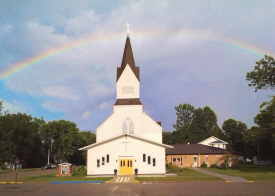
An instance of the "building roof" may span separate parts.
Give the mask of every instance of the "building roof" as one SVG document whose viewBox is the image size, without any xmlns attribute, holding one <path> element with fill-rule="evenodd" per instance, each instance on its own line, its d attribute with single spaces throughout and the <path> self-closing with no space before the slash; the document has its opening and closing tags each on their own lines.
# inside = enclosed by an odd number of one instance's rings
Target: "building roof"
<svg viewBox="0 0 275 196">
<path fill-rule="evenodd" d="M 218 148 L 204 145 L 200 144 L 174 144 L 170 146 L 172 146 L 175 148 L 170 149 L 166 149 L 166 155 L 193 155 L 203 154 L 207 155 L 212 154 L 225 154 L 226 149 Z M 229 153 L 234 154 L 239 154 L 239 152 L 235 151 L 229 151 Z"/>
<path fill-rule="evenodd" d="M 127 99 L 117 99 L 116 103 L 113 105 L 143 105 L 140 101 L 140 99 L 138 98 L 131 98 Z"/>
<path fill-rule="evenodd" d="M 161 143 L 154 141 L 141 137 L 137 136 L 133 134 L 128 134 L 128 133 L 126 134 L 121 134 L 99 142 L 86 146 L 79 149 L 77 150 L 87 150 L 94 147 L 105 143 L 110 141 L 118 139 L 122 137 L 129 137 L 144 141 L 149 143 L 153 144 L 166 148 L 173 148 L 172 146 Z"/>
<path fill-rule="evenodd" d="M 217 141 L 222 141 L 220 142 L 224 144 L 228 144 L 228 143 L 220 139 L 213 136 L 210 137 L 198 143 L 199 144 L 201 144 L 206 141 L 212 138 L 216 140 Z"/>
<path fill-rule="evenodd" d="M 117 70 L 117 81 L 118 81 L 126 66 L 128 64 L 139 81 L 139 67 L 136 67 L 135 64 L 134 58 L 131 46 L 130 39 L 131 38 L 127 37 L 126 40 L 124 51 L 123 57 L 122 60 L 121 67 L 118 67 Z"/>
<path fill-rule="evenodd" d="M 219 140 L 215 140 L 217 141 L 210 142 L 209 144 L 225 144 L 227 143 Z"/>
</svg>

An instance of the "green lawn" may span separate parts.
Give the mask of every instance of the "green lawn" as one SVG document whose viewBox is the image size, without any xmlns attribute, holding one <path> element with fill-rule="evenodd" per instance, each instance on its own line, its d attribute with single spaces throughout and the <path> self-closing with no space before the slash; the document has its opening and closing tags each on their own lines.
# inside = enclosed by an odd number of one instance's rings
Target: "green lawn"
<svg viewBox="0 0 275 196">
<path fill-rule="evenodd" d="M 51 174 L 35 176 L 31 176 L 20 178 L 19 177 L 18 181 L 25 182 L 42 182 L 59 181 L 107 181 L 113 178 L 114 177 L 105 177 L 89 178 L 85 177 L 87 176 L 87 171 L 85 170 L 81 170 L 83 171 L 76 172 L 70 177 L 58 177 L 54 176 L 57 174 Z"/>
<path fill-rule="evenodd" d="M 223 181 L 222 179 L 215 177 L 210 176 L 200 173 L 197 172 L 183 167 L 182 172 L 175 173 L 179 176 L 175 177 L 135 177 L 136 180 L 141 181 Z"/>
<path fill-rule="evenodd" d="M 25 169 L 18 169 L 18 172 L 32 171 L 37 170 L 41 170 L 41 168 L 27 168 Z M 0 174 L 3 173 L 16 172 L 16 170 L 14 170 L 10 169 L 10 170 L 4 169 L 5 170 L 1 170 L 0 173 Z"/>
<path fill-rule="evenodd" d="M 255 181 L 275 181 L 275 167 L 271 166 L 262 166 L 250 165 L 246 165 L 248 166 L 244 166 L 236 168 L 228 168 L 227 170 L 218 168 L 202 168 L 204 169 L 218 173 L 234 176 L 239 176 L 244 178 L 248 180 Z"/>
</svg>

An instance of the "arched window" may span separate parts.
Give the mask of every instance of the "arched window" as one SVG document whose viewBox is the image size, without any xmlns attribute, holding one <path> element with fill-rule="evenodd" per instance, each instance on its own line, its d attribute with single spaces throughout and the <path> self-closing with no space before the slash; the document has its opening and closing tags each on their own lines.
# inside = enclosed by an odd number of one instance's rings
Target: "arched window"
<svg viewBox="0 0 275 196">
<path fill-rule="evenodd" d="M 124 121 L 123 126 L 123 133 L 127 133 L 127 125 L 126 121 Z"/>
<path fill-rule="evenodd" d="M 129 132 L 130 134 L 134 134 L 134 126 L 132 120 L 129 125 Z"/>
</svg>

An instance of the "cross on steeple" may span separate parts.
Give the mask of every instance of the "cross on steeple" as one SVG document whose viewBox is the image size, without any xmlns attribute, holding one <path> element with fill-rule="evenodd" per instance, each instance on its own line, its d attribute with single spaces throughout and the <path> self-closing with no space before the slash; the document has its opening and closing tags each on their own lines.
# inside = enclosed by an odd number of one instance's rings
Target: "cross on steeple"
<svg viewBox="0 0 275 196">
<path fill-rule="evenodd" d="M 127 26 L 127 37 L 129 37 L 129 26 L 133 24 L 129 24 L 129 22 L 126 22 L 128 23 L 124 25 Z"/>
</svg>

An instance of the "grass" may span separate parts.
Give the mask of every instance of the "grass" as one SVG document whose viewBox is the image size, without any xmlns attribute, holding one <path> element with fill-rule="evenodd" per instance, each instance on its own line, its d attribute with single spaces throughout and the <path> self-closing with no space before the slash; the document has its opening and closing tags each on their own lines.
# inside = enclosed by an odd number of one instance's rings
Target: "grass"
<svg viewBox="0 0 275 196">
<path fill-rule="evenodd" d="M 218 173 L 234 176 L 237 176 L 242 177 L 248 180 L 257 181 L 275 181 L 275 167 L 273 166 L 263 166 L 251 165 L 247 165 L 245 166 L 244 166 L 236 168 L 228 168 L 227 170 L 219 168 L 202 168 L 204 169 Z"/>
<path fill-rule="evenodd" d="M 75 172 L 74 172 L 72 176 L 68 177 L 56 177 L 56 174 L 51 174 L 35 176 L 31 176 L 19 178 L 18 181 L 25 182 L 42 182 L 59 181 L 106 181 L 111 179 L 114 177 L 103 177 L 87 178 L 87 170 L 83 170 Z"/>
<path fill-rule="evenodd" d="M 18 181 L 27 182 L 42 182 L 59 181 L 106 181 L 112 179 L 112 177 L 100 177 L 96 178 L 78 177 L 73 177 L 75 176 L 67 177 L 55 177 L 55 174 L 47 174 L 49 175 L 45 175 L 35 176 L 25 177 L 18 179 Z"/>
<path fill-rule="evenodd" d="M 41 170 L 41 168 L 27 168 L 25 169 L 18 169 L 18 172 L 33 171 L 37 170 Z M 12 170 L 13 169 L 3 169 L 5 170 L 1 170 L 0 173 L 1 175 L 1 173 L 5 173 L 16 172 L 16 169 Z"/>
<path fill-rule="evenodd" d="M 175 177 L 135 177 L 136 180 L 141 181 L 222 181 L 222 179 L 215 177 L 214 177 L 197 172 L 186 168 L 183 168 L 181 172 L 179 172 L 175 173 L 179 176 Z"/>
</svg>

